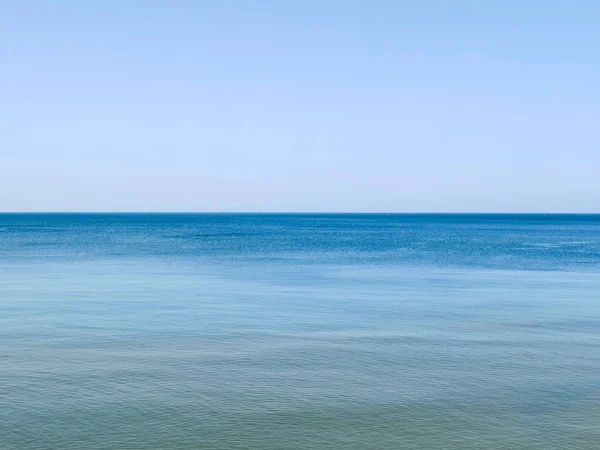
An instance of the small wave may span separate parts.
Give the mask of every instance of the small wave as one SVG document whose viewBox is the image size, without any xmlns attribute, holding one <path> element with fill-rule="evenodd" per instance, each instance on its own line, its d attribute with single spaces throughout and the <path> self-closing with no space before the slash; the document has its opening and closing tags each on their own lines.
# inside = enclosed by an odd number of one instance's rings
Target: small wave
<svg viewBox="0 0 600 450">
<path fill-rule="evenodd" d="M 31 230 L 38 231 L 65 231 L 65 227 L 45 226 L 14 226 L 16 227 L 5 228 L 3 229 L 10 231 L 27 231 Z"/>
<path fill-rule="evenodd" d="M 525 246 L 543 248 L 557 248 L 561 247 L 561 243 L 524 243 L 521 245 Z"/>
</svg>

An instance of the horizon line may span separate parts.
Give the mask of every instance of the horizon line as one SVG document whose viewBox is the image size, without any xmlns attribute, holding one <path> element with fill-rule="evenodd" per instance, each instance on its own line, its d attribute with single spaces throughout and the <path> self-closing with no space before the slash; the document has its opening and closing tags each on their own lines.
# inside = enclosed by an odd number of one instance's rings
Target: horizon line
<svg viewBox="0 0 600 450">
<path fill-rule="evenodd" d="M 600 212 L 516 212 L 504 211 L 492 212 L 488 211 L 484 212 L 448 212 L 440 211 L 412 212 L 376 211 L 372 212 L 366 211 L 342 211 L 338 212 L 326 211 L 283 211 L 279 212 L 275 211 L 0 211 L 0 215 L 31 214 L 70 214 L 74 215 L 78 214 L 82 215 L 89 214 L 104 214 L 108 215 L 113 214 L 142 215 L 173 215 L 177 214 L 198 215 L 276 215 L 386 215 L 600 215 Z"/>
</svg>

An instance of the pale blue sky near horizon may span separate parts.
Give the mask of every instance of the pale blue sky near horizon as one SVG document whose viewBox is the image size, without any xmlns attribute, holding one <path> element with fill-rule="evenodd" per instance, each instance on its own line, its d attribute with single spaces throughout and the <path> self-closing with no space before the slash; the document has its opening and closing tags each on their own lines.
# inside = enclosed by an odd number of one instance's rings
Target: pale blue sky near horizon
<svg viewBox="0 0 600 450">
<path fill-rule="evenodd" d="M 84 1 L 4 0 L 0 4 L 0 211 L 171 211 L 560 212 L 600 212 L 600 1 L 433 0 L 315 1 Z"/>
</svg>

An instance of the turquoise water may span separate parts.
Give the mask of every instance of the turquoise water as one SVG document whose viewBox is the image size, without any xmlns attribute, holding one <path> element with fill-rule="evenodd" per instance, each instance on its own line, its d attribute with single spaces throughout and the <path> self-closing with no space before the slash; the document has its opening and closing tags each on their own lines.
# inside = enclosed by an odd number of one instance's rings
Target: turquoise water
<svg viewBox="0 0 600 450">
<path fill-rule="evenodd" d="M 600 448 L 600 216 L 582 215 L 0 215 L 0 449 L 596 449 Z"/>
</svg>

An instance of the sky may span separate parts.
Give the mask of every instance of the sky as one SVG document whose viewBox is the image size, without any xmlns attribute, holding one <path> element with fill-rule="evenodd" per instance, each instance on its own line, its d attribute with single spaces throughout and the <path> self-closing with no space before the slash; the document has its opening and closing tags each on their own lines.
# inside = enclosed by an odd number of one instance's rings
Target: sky
<svg viewBox="0 0 600 450">
<path fill-rule="evenodd" d="M 306 0 L 302 1 L 266 0 L 100 0 L 0 0 L 0 211 L 373 212 L 600 212 L 600 0 Z"/>
</svg>

